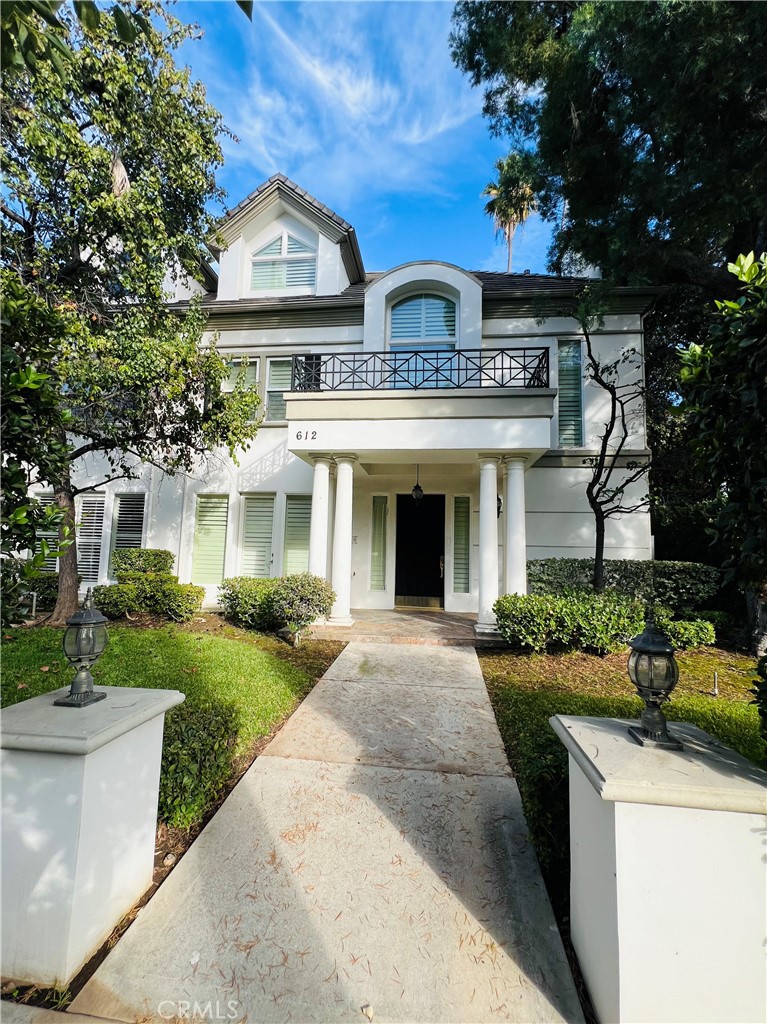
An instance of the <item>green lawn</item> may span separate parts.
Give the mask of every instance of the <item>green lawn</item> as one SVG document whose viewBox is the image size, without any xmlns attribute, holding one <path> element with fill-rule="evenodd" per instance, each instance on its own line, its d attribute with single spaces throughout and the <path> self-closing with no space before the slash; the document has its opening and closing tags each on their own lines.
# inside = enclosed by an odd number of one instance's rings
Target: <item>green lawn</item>
<svg viewBox="0 0 767 1024">
<path fill-rule="evenodd" d="M 295 652 L 280 642 L 205 621 L 202 627 L 169 625 L 152 628 L 110 624 L 108 648 L 93 670 L 95 686 L 108 685 L 177 689 L 187 696 L 184 704 L 167 713 L 160 804 L 160 821 L 183 828 L 198 823 L 252 752 L 256 743 L 295 708 L 343 645 L 323 645 L 317 654 L 309 642 Z M 69 684 L 73 674 L 61 650 L 62 631 L 44 627 L 16 629 L 4 636 L 2 651 L 2 705 L 7 706 Z M 279 649 L 281 658 L 260 647 Z"/>
</svg>

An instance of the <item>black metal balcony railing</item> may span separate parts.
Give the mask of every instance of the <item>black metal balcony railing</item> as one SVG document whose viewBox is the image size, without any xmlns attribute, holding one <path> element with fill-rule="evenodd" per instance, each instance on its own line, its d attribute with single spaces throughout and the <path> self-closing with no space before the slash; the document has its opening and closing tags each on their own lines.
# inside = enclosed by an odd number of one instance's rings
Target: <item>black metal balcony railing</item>
<svg viewBox="0 0 767 1024">
<path fill-rule="evenodd" d="M 423 389 L 488 387 L 536 389 L 549 387 L 549 348 L 508 348 L 455 351 L 394 351 L 370 353 L 338 353 L 293 355 L 291 389 L 295 392 L 310 392 L 348 390 Z"/>
</svg>

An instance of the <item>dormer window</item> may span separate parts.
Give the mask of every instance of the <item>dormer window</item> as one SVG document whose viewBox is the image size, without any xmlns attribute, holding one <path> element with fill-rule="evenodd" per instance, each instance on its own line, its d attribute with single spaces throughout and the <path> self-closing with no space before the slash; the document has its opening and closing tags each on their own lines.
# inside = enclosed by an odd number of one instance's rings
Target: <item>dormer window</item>
<svg viewBox="0 0 767 1024">
<path fill-rule="evenodd" d="M 316 250 L 283 231 L 282 234 L 257 251 L 252 255 L 251 272 L 251 289 L 255 291 L 280 290 L 291 288 L 312 289 L 316 284 L 316 269 L 317 257 Z"/>
<path fill-rule="evenodd" d="M 401 300 L 391 307 L 389 339 L 391 347 L 413 351 L 446 349 L 451 350 L 455 348 L 456 334 L 456 303 L 448 298 L 433 294 L 420 294 Z"/>
</svg>

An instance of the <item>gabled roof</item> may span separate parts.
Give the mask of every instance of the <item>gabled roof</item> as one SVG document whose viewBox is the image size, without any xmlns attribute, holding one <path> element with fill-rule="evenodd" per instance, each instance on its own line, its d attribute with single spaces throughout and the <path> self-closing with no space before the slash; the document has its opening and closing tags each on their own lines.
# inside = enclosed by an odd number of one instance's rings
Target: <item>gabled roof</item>
<svg viewBox="0 0 767 1024">
<path fill-rule="evenodd" d="M 292 208 L 315 224 L 332 241 L 340 245 L 344 266 L 351 283 L 365 282 L 365 272 L 354 228 L 337 214 L 283 174 L 277 173 L 265 181 L 226 214 L 220 226 L 220 233 L 227 242 L 233 241 L 244 222 L 279 200 L 285 205 Z"/>
</svg>

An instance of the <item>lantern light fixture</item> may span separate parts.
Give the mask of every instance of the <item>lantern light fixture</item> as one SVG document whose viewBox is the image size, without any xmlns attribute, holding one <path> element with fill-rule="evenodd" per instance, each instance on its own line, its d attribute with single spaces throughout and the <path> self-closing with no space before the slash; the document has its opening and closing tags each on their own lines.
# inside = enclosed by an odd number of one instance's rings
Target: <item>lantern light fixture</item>
<svg viewBox="0 0 767 1024">
<path fill-rule="evenodd" d="M 107 618 L 92 604 L 92 590 L 88 588 L 82 609 L 77 611 L 67 621 L 67 627 L 63 640 L 63 651 L 68 660 L 77 670 L 67 695 L 54 701 L 55 706 L 74 708 L 83 708 L 106 698 L 107 694 L 102 691 L 98 692 L 93 690 L 93 679 L 90 669 L 102 654 L 107 644 L 108 636 L 106 626 Z"/>
<path fill-rule="evenodd" d="M 419 466 L 417 463 L 416 472 L 416 483 L 411 492 L 412 497 L 417 504 L 424 498 L 424 492 L 419 483 Z"/>
<path fill-rule="evenodd" d="M 674 654 L 674 649 L 667 637 L 658 629 L 651 615 L 647 618 L 643 632 L 628 643 L 631 650 L 628 662 L 628 675 L 645 704 L 638 727 L 634 726 L 629 727 L 629 733 L 640 745 L 681 750 L 683 745 L 669 733 L 665 716 L 661 705 L 670 699 L 670 694 L 677 684 L 679 673 Z"/>
</svg>

